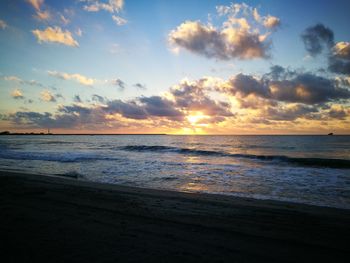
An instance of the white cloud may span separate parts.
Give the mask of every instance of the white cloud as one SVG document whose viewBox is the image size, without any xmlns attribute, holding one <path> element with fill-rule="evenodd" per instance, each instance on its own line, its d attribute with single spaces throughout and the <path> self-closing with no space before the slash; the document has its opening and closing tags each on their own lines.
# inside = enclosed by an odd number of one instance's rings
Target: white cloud
<svg viewBox="0 0 350 263">
<path fill-rule="evenodd" d="M 46 90 L 45 90 L 41 92 L 40 95 L 41 99 L 46 102 L 56 102 L 56 99 L 54 95 L 52 95 L 50 91 Z"/>
<path fill-rule="evenodd" d="M 70 20 L 63 15 L 61 13 L 60 18 L 61 20 L 64 25 L 66 25 L 70 23 Z"/>
<path fill-rule="evenodd" d="M 128 22 L 127 20 L 115 15 L 112 15 L 112 18 L 118 26 L 120 26 L 124 25 Z"/>
<path fill-rule="evenodd" d="M 32 31 L 32 32 L 37 39 L 39 43 L 46 42 L 53 42 L 63 44 L 68 46 L 77 47 L 79 46 L 78 42 L 74 39 L 70 31 L 66 30 L 67 31 L 63 31 L 60 27 L 47 27 L 46 29 L 42 31 L 37 29 Z"/>
<path fill-rule="evenodd" d="M 22 79 L 16 76 L 6 76 L 3 78 L 7 81 L 9 81 L 22 82 Z"/>
<path fill-rule="evenodd" d="M 51 76 L 65 80 L 73 80 L 83 85 L 90 86 L 92 86 L 95 82 L 95 80 L 91 78 L 89 78 L 80 74 L 70 74 L 62 72 L 52 71 L 48 71 L 48 74 Z"/>
<path fill-rule="evenodd" d="M 280 23 L 280 19 L 271 15 L 261 16 L 256 8 L 253 8 L 244 3 L 242 4 L 232 4 L 229 6 L 216 6 L 217 13 L 221 17 L 227 17 L 221 26 L 214 26 L 210 20 L 207 24 L 197 21 L 186 21 L 181 24 L 175 29 L 171 31 L 168 37 L 169 42 L 174 51 L 177 52 L 182 48 L 194 53 L 205 56 L 209 58 L 214 58 L 222 60 L 227 60 L 235 58 L 242 59 L 267 58 L 270 56 L 269 52 L 272 42 L 268 39 L 272 32 L 272 29 L 276 28 Z"/>
<path fill-rule="evenodd" d="M 115 0 L 103 1 L 97 0 L 95 1 L 86 1 L 89 3 L 86 5 L 84 5 L 83 9 L 89 12 L 97 12 L 101 10 L 103 10 L 107 11 L 111 13 L 117 12 L 117 13 L 123 9 L 124 1 L 125 0 Z"/>
<path fill-rule="evenodd" d="M 270 28 L 275 28 L 280 25 L 280 19 L 274 16 L 267 15 L 269 16 L 265 17 L 263 23 L 265 27 Z"/>
<path fill-rule="evenodd" d="M 0 19 L 0 28 L 2 29 L 6 29 L 8 27 L 7 23 L 3 20 Z"/>
<path fill-rule="evenodd" d="M 76 35 L 80 37 L 82 36 L 83 32 L 79 27 L 76 31 Z"/>
<path fill-rule="evenodd" d="M 22 90 L 16 89 L 13 91 L 12 90 L 11 96 L 16 99 L 23 99 L 24 97 L 22 92 L 20 91 Z"/>
<path fill-rule="evenodd" d="M 210 25 L 205 25 L 197 21 L 186 21 L 169 33 L 169 41 L 172 47 L 178 47 L 183 48 L 197 54 L 203 55 L 209 58 L 215 58 L 225 60 L 236 58 L 243 59 L 264 58 L 268 57 L 268 51 L 270 47 L 269 43 L 263 40 L 258 33 L 248 31 L 247 29 L 241 27 L 239 28 L 229 26 L 221 29 L 218 29 Z"/>
</svg>

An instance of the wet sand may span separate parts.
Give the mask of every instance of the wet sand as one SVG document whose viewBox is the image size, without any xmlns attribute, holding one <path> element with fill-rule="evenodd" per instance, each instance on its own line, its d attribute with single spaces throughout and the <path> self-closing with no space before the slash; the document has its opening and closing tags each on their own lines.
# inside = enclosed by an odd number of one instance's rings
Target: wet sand
<svg viewBox="0 0 350 263">
<path fill-rule="evenodd" d="M 347 262 L 350 255 L 350 210 L 337 209 L 274 201 L 267 201 L 216 195 L 182 193 L 94 183 L 57 177 L 4 172 L 0 172 L 0 249 L 2 262 L 108 262 L 324 262 Z"/>
</svg>

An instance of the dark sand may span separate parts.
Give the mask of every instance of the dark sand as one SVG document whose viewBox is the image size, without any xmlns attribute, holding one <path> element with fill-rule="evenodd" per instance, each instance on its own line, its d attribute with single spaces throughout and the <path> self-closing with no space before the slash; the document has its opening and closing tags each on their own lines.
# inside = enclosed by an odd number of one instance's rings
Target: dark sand
<svg viewBox="0 0 350 263">
<path fill-rule="evenodd" d="M 90 262 L 253 262 L 349 262 L 350 250 L 350 210 L 344 210 L 280 202 L 212 195 L 180 193 L 92 183 L 63 178 L 0 172 L 0 246 L 0 262 Z"/>
</svg>

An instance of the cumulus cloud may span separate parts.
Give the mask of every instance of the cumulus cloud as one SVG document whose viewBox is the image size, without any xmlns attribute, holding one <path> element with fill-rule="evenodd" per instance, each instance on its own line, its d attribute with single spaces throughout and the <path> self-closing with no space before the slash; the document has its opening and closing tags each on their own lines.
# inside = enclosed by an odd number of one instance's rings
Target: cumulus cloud
<svg viewBox="0 0 350 263">
<path fill-rule="evenodd" d="M 283 79 L 275 80 L 277 79 L 270 79 L 271 74 L 267 74 L 261 78 L 254 77 L 249 75 L 239 74 L 231 78 L 225 88 L 229 92 L 235 95 L 237 94 L 241 97 L 245 97 L 252 94 L 263 98 L 286 102 L 309 104 L 317 104 L 324 103 L 341 99 L 350 99 L 350 92 L 347 88 L 343 87 L 335 80 L 326 78 L 306 72 L 301 73 L 296 73 L 292 74 L 292 77 L 287 77 Z"/>
<path fill-rule="evenodd" d="M 323 77 L 316 74 L 299 70 L 292 70 L 277 66 L 273 66 L 269 72 L 260 76 L 237 74 L 226 80 L 206 76 L 200 79 L 191 81 L 186 79 L 173 86 L 165 94 L 158 96 L 143 96 L 128 100 L 111 99 L 95 94 L 91 97 L 88 105 L 84 105 L 80 97 L 76 94 L 73 105 L 60 105 L 55 113 L 39 113 L 22 111 L 2 117 L 15 124 L 31 127 L 82 128 L 89 128 L 132 127 L 169 128 L 181 128 L 186 127 L 210 129 L 212 127 L 225 127 L 229 122 L 231 126 L 244 127 L 256 127 L 256 125 L 278 125 L 275 127 L 293 127 L 300 124 L 321 121 L 334 122 L 338 121 L 345 122 L 349 120 L 350 110 L 348 104 L 350 100 L 350 92 L 346 81 Z M 46 101 L 53 101 L 48 95 Z M 57 95 L 49 94 L 57 99 Z"/>
<path fill-rule="evenodd" d="M 346 74 L 350 75 L 350 43 L 348 42 L 339 42 L 337 43 L 336 43 L 332 50 L 332 52 L 329 58 L 329 70 L 335 73 Z"/>
<path fill-rule="evenodd" d="M 79 46 L 78 42 L 74 39 L 70 31 L 66 30 L 64 31 L 59 27 L 55 26 L 57 27 L 48 27 L 44 30 L 42 31 L 37 29 L 32 31 L 32 32 L 37 39 L 38 43 L 47 42 L 52 42 L 74 47 L 78 47 Z"/>
<path fill-rule="evenodd" d="M 264 26 L 271 29 L 271 28 L 275 28 L 279 26 L 280 24 L 281 23 L 279 18 L 274 16 L 268 15 L 263 21 Z"/>
<path fill-rule="evenodd" d="M 210 98 L 209 93 L 212 89 L 211 84 L 211 79 L 205 78 L 192 82 L 185 80 L 171 88 L 170 93 L 174 101 L 176 106 L 186 112 L 200 112 L 206 115 L 211 116 L 217 116 L 226 117 L 233 116 L 231 111 L 231 107 L 229 103 L 222 101 L 218 101 Z"/>
<path fill-rule="evenodd" d="M 51 92 L 47 90 L 43 90 L 40 94 L 40 98 L 44 101 L 47 102 L 56 102 L 56 98 L 55 97 Z"/>
<path fill-rule="evenodd" d="M 87 2 L 86 6 L 85 4 L 83 8 L 83 9 L 89 12 L 97 12 L 101 10 L 104 10 L 110 12 L 110 13 L 119 12 L 123 9 L 124 4 L 124 0 L 114 0 L 102 1 L 100 0 L 92 1 L 86 0 L 88 1 L 81 1 L 83 2 Z"/>
<path fill-rule="evenodd" d="M 80 74 L 74 73 L 76 74 L 71 74 L 63 72 L 52 71 L 48 71 L 48 73 L 49 75 L 60 79 L 67 80 L 73 80 L 79 83 L 80 84 L 87 86 L 91 86 L 94 84 L 95 80 L 93 79 Z"/>
<path fill-rule="evenodd" d="M 3 30 L 7 28 L 8 27 L 7 23 L 3 20 L 0 19 L 0 29 L 4 29 Z"/>
<path fill-rule="evenodd" d="M 321 53 L 325 48 L 328 49 L 332 47 L 334 43 L 334 35 L 332 30 L 322 24 L 318 24 L 309 27 L 302 33 L 301 37 L 304 43 L 305 47 L 307 51 L 311 56 L 315 56 Z"/>
<path fill-rule="evenodd" d="M 15 99 L 24 99 L 24 97 L 22 91 L 18 89 L 16 89 L 11 92 L 11 96 Z"/>
<path fill-rule="evenodd" d="M 128 21 L 125 19 L 119 16 L 113 15 L 112 14 L 112 18 L 115 23 L 119 26 L 121 26 L 127 24 Z"/>
<path fill-rule="evenodd" d="M 268 58 L 271 45 L 271 41 L 268 40 L 268 36 L 272 33 L 269 30 L 276 28 L 280 23 L 280 19 L 270 15 L 266 17 L 262 17 L 252 8 L 245 4 L 233 4 L 230 6 L 218 6 L 217 11 L 220 16 L 227 16 L 226 20 L 221 27 L 215 27 L 210 23 L 204 24 L 198 21 L 187 21 L 179 25 L 176 29 L 172 30 L 168 36 L 168 41 L 175 51 L 177 51 L 182 48 L 196 54 L 203 55 L 209 58 L 214 58 L 222 60 L 227 60 L 236 58 L 241 59 Z"/>
<path fill-rule="evenodd" d="M 182 120 L 184 114 L 179 110 L 175 108 L 175 103 L 165 98 L 159 97 L 161 96 L 153 96 L 149 97 L 141 97 L 139 100 L 146 113 L 151 116 L 166 117 L 173 119 L 175 119 Z"/>
</svg>

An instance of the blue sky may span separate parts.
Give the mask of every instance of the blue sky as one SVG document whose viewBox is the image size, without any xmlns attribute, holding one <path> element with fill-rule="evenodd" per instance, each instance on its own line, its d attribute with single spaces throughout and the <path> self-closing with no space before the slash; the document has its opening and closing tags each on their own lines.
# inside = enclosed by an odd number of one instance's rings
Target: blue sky
<svg viewBox="0 0 350 263">
<path fill-rule="evenodd" d="M 74 98 L 77 94 L 87 107 L 91 107 L 91 98 L 94 94 L 104 97 L 108 101 L 116 100 L 129 101 L 141 97 L 161 96 L 184 79 L 195 81 L 204 77 L 219 78 L 225 81 L 240 73 L 257 76 L 261 76 L 268 72 L 271 66 L 278 65 L 293 70 L 315 72 L 321 68 L 327 68 L 328 57 L 322 54 L 314 57 L 309 55 L 300 36 L 305 29 L 319 23 L 332 30 L 334 34 L 334 43 L 350 40 L 349 19 L 350 2 L 343 1 L 244 1 L 252 10 L 256 7 L 260 16 L 272 16 L 278 18 L 278 25 L 272 29 L 268 37 L 270 58 L 255 57 L 247 59 L 232 57 L 225 59 L 207 56 L 180 45 L 178 54 L 173 52 L 169 39 L 169 34 L 187 21 L 198 21 L 205 26 L 211 23 L 216 28 L 220 28 L 227 18 L 219 15 L 216 10 L 217 6 L 231 6 L 232 1 L 140 1 L 116 0 L 120 6 L 111 12 L 102 8 L 97 11 L 87 11 L 85 7 L 104 3 L 109 5 L 109 1 L 51 1 L 47 0 L 13 1 L 1 1 L 0 18 L 6 25 L 0 31 L 0 67 L 1 103 L 0 110 L 3 115 L 13 114 L 19 111 L 57 114 L 57 107 L 75 104 Z M 58 28 L 64 32 L 69 32 L 79 46 L 73 46 L 52 41 L 40 41 L 32 31 L 43 31 L 49 27 Z M 43 128 L 35 124 L 29 126 L 4 118 L 3 127 L 12 129 Z M 77 74 L 94 80 L 94 85 L 83 85 L 73 77 L 60 78 L 58 73 Z M 44 90 L 57 97 L 48 102 L 39 98 Z M 124 24 L 118 26 L 111 16 L 117 16 L 124 20 Z M 48 12 L 49 18 L 37 18 L 38 12 Z M 14 99 L 14 90 L 19 90 L 23 96 Z M 124 83 L 124 89 L 114 83 L 117 78 Z M 8 80 L 10 75 L 20 78 L 22 82 Z M 181 108 L 187 114 L 202 114 Z M 325 76 L 337 77 L 334 72 L 326 72 Z M 196 131 L 195 123 L 189 123 L 191 129 Z M 33 79 L 41 85 L 28 84 Z M 136 83 L 144 85 L 142 89 L 135 87 Z M 342 105 L 343 109 L 349 104 L 346 100 Z M 331 107 L 333 100 L 326 105 Z"/>
</svg>

